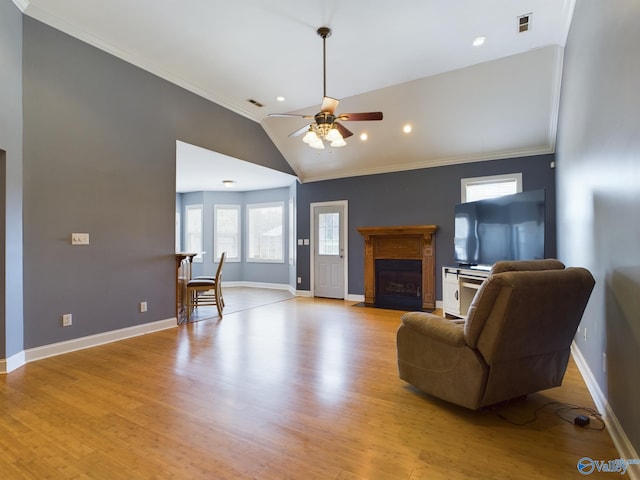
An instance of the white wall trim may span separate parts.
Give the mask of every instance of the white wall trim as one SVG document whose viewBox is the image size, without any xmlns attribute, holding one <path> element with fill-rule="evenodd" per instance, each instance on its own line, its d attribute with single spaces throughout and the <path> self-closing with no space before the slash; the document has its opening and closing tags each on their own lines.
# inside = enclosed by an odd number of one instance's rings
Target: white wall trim
<svg viewBox="0 0 640 480">
<path fill-rule="evenodd" d="M 473 163 L 485 161 L 550 154 L 555 152 L 555 148 L 550 139 L 549 145 L 538 147 L 489 152 L 479 154 L 431 159 L 419 162 L 376 167 L 369 167 L 362 169 L 346 171 L 342 171 L 338 174 L 334 173 L 323 174 L 306 176 L 298 175 L 301 184 L 308 183 L 369 175 L 407 171 L 468 163 Z"/>
<path fill-rule="evenodd" d="M 0 359 L 0 374 L 4 374 L 9 373 L 14 370 L 22 366 L 26 363 L 25 357 L 25 353 L 26 352 L 22 351 L 6 359 Z"/>
<path fill-rule="evenodd" d="M 309 290 L 296 290 L 295 293 L 296 296 L 303 297 L 311 298 L 312 296 L 311 291 Z"/>
<path fill-rule="evenodd" d="M 365 297 L 364 295 L 356 294 L 348 294 L 346 300 L 348 301 L 363 302 L 365 301 Z"/>
<path fill-rule="evenodd" d="M 571 347 L 572 356 L 596 405 L 597 410 L 602 414 L 607 429 L 613 441 L 615 447 L 622 459 L 636 459 L 640 458 L 634 448 L 618 420 L 605 395 L 597 383 L 595 378 L 584 357 L 574 341 Z M 640 480 L 640 470 L 632 466 L 626 472 L 631 480 Z M 609 459 L 595 459 L 598 460 L 611 460 Z"/>
<path fill-rule="evenodd" d="M 51 12 L 41 5 L 31 4 L 29 0 L 12 0 L 22 13 L 65 33 L 88 44 L 183 88 L 249 119 L 255 122 L 260 122 L 260 118 L 254 113 L 238 106 L 230 99 L 212 91 L 209 86 L 191 82 L 183 77 L 180 73 L 153 62 L 133 51 L 121 48 L 110 43 L 89 32 L 75 24 Z"/>
<path fill-rule="evenodd" d="M 121 340 L 146 334 L 177 327 L 177 319 L 174 317 L 168 319 L 120 329 L 42 346 L 25 350 L 5 360 L 0 360 L 0 373 L 8 373 L 28 363 L 42 359 Z"/>
<path fill-rule="evenodd" d="M 364 302 L 365 301 L 365 297 L 364 295 L 356 294 L 349 294 L 346 299 L 348 301 L 360 302 Z M 436 309 L 442 309 L 443 307 L 443 303 L 441 300 L 437 300 L 436 303 Z M 310 297 L 310 293 L 309 291 L 309 295 Z"/>
<path fill-rule="evenodd" d="M 31 3 L 27 0 L 13 0 L 13 3 L 20 9 L 22 13 L 26 13 L 25 12 Z"/>
<path fill-rule="evenodd" d="M 296 290 L 288 284 L 271 283 L 263 282 L 241 281 L 223 281 L 221 285 L 222 288 L 229 287 L 229 288 L 236 287 L 263 288 L 267 289 L 282 290 L 287 290 L 294 294 Z"/>
</svg>

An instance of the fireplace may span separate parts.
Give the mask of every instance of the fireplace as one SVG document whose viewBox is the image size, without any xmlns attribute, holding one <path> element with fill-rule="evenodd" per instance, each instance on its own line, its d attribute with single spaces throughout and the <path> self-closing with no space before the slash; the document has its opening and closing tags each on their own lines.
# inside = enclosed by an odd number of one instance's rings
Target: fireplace
<svg viewBox="0 0 640 480">
<path fill-rule="evenodd" d="M 375 272 L 376 276 L 375 289 L 375 306 L 408 309 L 421 309 L 422 305 L 422 260 L 388 259 L 377 259 L 375 262 Z"/>
<path fill-rule="evenodd" d="M 435 309 L 435 232 L 439 228 L 435 225 L 419 225 L 415 226 L 383 227 L 361 227 L 357 229 L 364 238 L 365 245 L 364 274 L 365 304 L 378 305 L 380 301 L 386 302 L 389 293 L 380 293 L 379 289 L 403 291 L 402 301 L 408 301 L 409 291 L 413 288 L 410 283 L 415 281 L 416 272 L 413 267 L 409 270 L 404 270 L 404 266 L 394 274 L 388 272 L 384 273 L 382 279 L 378 278 L 377 269 L 379 265 L 387 266 L 386 262 L 379 263 L 378 260 L 403 261 L 417 261 L 414 266 L 419 264 L 418 274 L 420 279 L 414 282 L 420 285 L 420 294 L 417 300 L 412 297 L 411 306 L 398 306 L 401 308 L 430 310 Z M 379 293 L 384 299 L 380 300 Z M 398 277 L 403 277 L 398 281 Z"/>
</svg>

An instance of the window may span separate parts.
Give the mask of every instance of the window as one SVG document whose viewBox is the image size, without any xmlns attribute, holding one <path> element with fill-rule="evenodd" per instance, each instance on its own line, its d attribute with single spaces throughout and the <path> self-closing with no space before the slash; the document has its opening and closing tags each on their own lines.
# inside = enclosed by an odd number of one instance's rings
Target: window
<svg viewBox="0 0 640 480">
<path fill-rule="evenodd" d="M 214 240 L 215 262 L 220 259 L 222 252 L 227 252 L 225 261 L 232 262 L 238 262 L 241 260 L 240 247 L 241 243 L 240 216 L 240 205 L 214 205 Z"/>
<path fill-rule="evenodd" d="M 340 214 L 337 212 L 332 212 L 330 213 L 320 213 L 318 216 L 318 255 L 339 255 L 340 245 Z"/>
<path fill-rule="evenodd" d="M 461 199 L 462 203 L 491 198 L 522 192 L 522 173 L 515 173 L 513 174 L 507 174 L 482 177 L 466 178 L 461 179 Z"/>
<path fill-rule="evenodd" d="M 284 263 L 284 237 L 283 233 L 284 221 L 284 203 L 281 202 L 266 204 L 255 204 L 247 206 L 247 218 L 248 254 L 247 262 L 265 262 Z"/>
<path fill-rule="evenodd" d="M 175 251 L 177 252 L 181 252 L 181 217 L 180 212 L 176 211 L 175 237 Z"/>
<path fill-rule="evenodd" d="M 203 227 L 203 205 L 187 205 L 185 208 L 185 226 L 186 230 L 185 235 L 185 250 L 190 253 L 198 253 L 193 259 L 193 261 L 201 263 L 203 260 L 203 237 L 202 233 Z"/>
</svg>

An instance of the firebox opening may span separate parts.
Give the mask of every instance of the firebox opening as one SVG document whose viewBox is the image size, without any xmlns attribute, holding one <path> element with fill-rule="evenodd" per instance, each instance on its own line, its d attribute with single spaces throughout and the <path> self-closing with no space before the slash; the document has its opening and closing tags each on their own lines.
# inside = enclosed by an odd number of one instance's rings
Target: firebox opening
<svg viewBox="0 0 640 480">
<path fill-rule="evenodd" d="M 375 275 L 376 279 L 375 288 L 376 293 L 375 298 L 375 305 L 381 307 L 412 309 L 420 310 L 422 305 L 422 260 L 391 259 L 375 259 Z"/>
</svg>

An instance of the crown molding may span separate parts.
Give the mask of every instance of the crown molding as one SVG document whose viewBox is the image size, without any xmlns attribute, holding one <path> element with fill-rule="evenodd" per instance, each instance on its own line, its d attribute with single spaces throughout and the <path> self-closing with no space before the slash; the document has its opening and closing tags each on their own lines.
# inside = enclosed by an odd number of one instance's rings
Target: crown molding
<svg viewBox="0 0 640 480">
<path fill-rule="evenodd" d="M 15 5 L 19 8 L 22 13 L 26 13 L 25 12 L 30 5 L 29 1 L 27 0 L 12 0 Z"/>
<path fill-rule="evenodd" d="M 188 81 L 177 73 L 166 69 L 131 52 L 116 47 L 105 40 L 90 33 L 78 26 L 36 5 L 31 5 L 28 0 L 12 0 L 23 13 L 28 16 L 120 59 L 197 95 L 251 120 L 259 123 L 260 119 L 253 113 L 236 106 L 228 99 L 202 87 Z"/>
<path fill-rule="evenodd" d="M 551 154 L 556 152 L 552 144 L 542 147 L 523 149 L 508 150 L 500 152 L 490 152 L 477 155 L 470 155 L 432 159 L 421 162 L 415 162 L 404 164 L 394 164 L 383 167 L 378 167 L 347 171 L 342 172 L 338 175 L 324 175 L 310 176 L 306 177 L 298 175 L 301 183 L 306 183 L 369 175 L 389 173 L 430 168 L 468 163 L 532 156 Z"/>
</svg>

